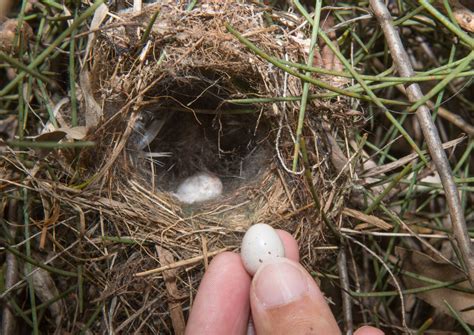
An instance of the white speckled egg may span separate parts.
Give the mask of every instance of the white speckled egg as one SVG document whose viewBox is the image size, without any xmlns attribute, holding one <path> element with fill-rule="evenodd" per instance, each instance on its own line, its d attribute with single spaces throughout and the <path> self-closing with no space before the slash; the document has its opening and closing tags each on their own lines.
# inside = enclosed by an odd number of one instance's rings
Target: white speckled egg
<svg viewBox="0 0 474 335">
<path fill-rule="evenodd" d="M 264 224 L 256 224 L 251 226 L 243 237 L 241 249 L 241 256 L 243 264 L 249 274 L 253 276 L 262 264 L 267 261 L 277 257 L 284 257 L 285 253 L 283 244 L 278 234 L 270 225 Z"/>
</svg>

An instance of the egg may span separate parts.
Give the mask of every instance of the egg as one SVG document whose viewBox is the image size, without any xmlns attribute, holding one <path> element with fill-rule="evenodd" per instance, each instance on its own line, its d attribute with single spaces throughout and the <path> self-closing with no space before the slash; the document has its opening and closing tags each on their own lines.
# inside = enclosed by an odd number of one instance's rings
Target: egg
<svg viewBox="0 0 474 335">
<path fill-rule="evenodd" d="M 177 190 L 174 194 L 181 202 L 188 204 L 192 204 L 211 200 L 215 199 L 221 195 L 223 191 L 223 185 L 221 180 L 216 176 L 212 174 L 204 172 L 199 172 L 185 179 L 178 185 Z"/>
<path fill-rule="evenodd" d="M 249 228 L 243 238 L 241 248 L 241 256 L 243 264 L 248 273 L 253 276 L 262 264 L 278 257 L 285 257 L 285 250 L 282 241 L 276 231 L 268 224 L 255 224 Z"/>
</svg>

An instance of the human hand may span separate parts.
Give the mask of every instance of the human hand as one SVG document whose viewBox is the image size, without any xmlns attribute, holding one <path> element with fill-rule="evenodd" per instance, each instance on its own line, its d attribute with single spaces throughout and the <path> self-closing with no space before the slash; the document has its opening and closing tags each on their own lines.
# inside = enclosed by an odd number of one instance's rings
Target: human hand
<svg viewBox="0 0 474 335">
<path fill-rule="evenodd" d="M 277 259 L 273 262 L 262 265 L 252 279 L 246 271 L 238 254 L 229 252 L 223 253 L 215 257 L 210 264 L 202 280 L 196 296 L 186 328 L 186 334 L 192 335 L 207 334 L 247 334 L 249 326 L 249 317 L 251 313 L 255 330 L 258 335 L 271 334 L 341 334 L 337 323 L 323 295 L 312 277 L 299 263 L 299 254 L 296 240 L 288 232 L 277 230 L 285 248 L 286 258 Z M 362 327 L 356 331 L 354 335 L 380 335 L 384 332 L 372 327 Z"/>
</svg>

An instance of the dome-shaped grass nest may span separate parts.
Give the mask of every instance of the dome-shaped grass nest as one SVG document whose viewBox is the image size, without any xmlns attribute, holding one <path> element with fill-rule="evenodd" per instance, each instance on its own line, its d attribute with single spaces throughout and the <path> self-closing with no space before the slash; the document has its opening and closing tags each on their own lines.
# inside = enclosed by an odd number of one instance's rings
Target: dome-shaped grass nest
<svg viewBox="0 0 474 335">
<path fill-rule="evenodd" d="M 100 162 L 95 153 L 91 162 L 100 171 L 114 178 L 113 189 L 121 181 L 127 184 L 132 180 L 159 198 L 165 199 L 171 211 L 178 211 L 171 221 L 164 221 L 165 226 L 173 225 L 178 218 L 186 227 L 186 215 L 191 215 L 195 225 L 208 224 L 243 229 L 256 222 L 274 223 L 298 204 L 309 202 L 307 190 L 300 172 L 288 174 L 293 158 L 294 136 L 299 109 L 299 99 L 261 103 L 263 97 L 301 96 L 302 86 L 300 79 L 293 77 L 259 57 L 228 32 L 226 24 L 231 26 L 267 54 L 289 61 L 301 62 L 308 58 L 308 42 L 302 39 L 304 29 L 298 26 L 302 21 L 298 16 L 272 11 L 268 8 L 247 4 L 213 4 L 205 3 L 189 12 L 172 4 L 151 5 L 139 13 L 122 13 L 116 21 L 125 24 L 99 33 L 87 61 L 87 76 L 95 104 L 102 107 L 101 118 L 93 140 L 100 142 L 105 154 Z M 307 144 L 311 166 L 319 166 L 316 184 L 323 184 L 331 168 L 326 162 L 330 150 L 324 144 L 322 124 L 352 122 L 344 114 L 346 107 L 343 99 L 336 101 L 311 100 L 307 108 L 304 135 L 311 139 Z M 213 200 L 188 206 L 171 195 L 185 178 L 201 172 L 207 172 L 219 177 L 223 184 L 223 194 Z M 147 211 L 152 222 L 161 216 L 154 208 Z M 341 85 L 337 81 L 325 76 L 330 85 Z M 317 89 L 311 87 L 311 93 L 318 93 Z M 301 162 L 296 170 L 305 168 Z"/>
<path fill-rule="evenodd" d="M 343 127 L 353 127 L 358 116 L 348 112 L 347 98 L 315 99 L 314 96 L 328 96 L 327 91 L 311 86 L 301 135 L 305 142 L 305 157 L 299 153 L 295 172 L 291 172 L 302 91 L 302 81 L 263 59 L 238 40 L 225 26 L 231 27 L 266 54 L 287 62 L 304 63 L 308 61 L 310 27 L 297 15 L 250 3 L 200 4 L 191 11 L 164 1 L 160 4 L 146 6 L 140 13 L 124 12 L 109 17 L 91 40 L 80 77 L 79 120 L 89 128 L 86 139 L 96 143 L 95 147 L 82 150 L 78 158 L 67 150 L 49 160 L 69 173 L 41 183 L 44 197 L 50 197 L 54 206 L 59 206 L 59 217 L 79 217 L 79 229 L 61 225 L 55 228 L 56 237 L 71 245 L 80 240 L 77 258 L 85 259 L 84 275 L 95 280 L 96 285 L 84 291 L 84 301 L 102 301 L 116 332 L 132 333 L 143 327 L 139 311 L 147 307 L 156 331 L 167 332 L 189 308 L 209 258 L 224 250 L 237 250 L 244 232 L 253 223 L 266 223 L 293 233 L 300 243 L 302 262 L 310 269 L 322 255 L 314 248 L 324 238 L 321 211 L 336 223 L 350 184 L 349 176 L 342 175 L 330 164 L 335 142 L 328 141 L 327 133 L 334 139 Z M 179 184 L 188 177 L 201 172 L 209 173 L 219 178 L 223 186 L 222 194 L 208 201 L 185 204 L 174 195 Z M 312 74 L 330 85 L 340 86 L 345 84 L 331 77 Z M 99 333 L 111 326 L 101 322 L 91 326 Z M 318 197 L 323 208 L 315 210 L 313 196 Z M 303 169 L 310 170 L 311 180 L 305 179 Z M 171 287 L 164 282 L 163 276 L 173 283 Z M 140 272 L 160 268 L 145 275 Z"/>
</svg>

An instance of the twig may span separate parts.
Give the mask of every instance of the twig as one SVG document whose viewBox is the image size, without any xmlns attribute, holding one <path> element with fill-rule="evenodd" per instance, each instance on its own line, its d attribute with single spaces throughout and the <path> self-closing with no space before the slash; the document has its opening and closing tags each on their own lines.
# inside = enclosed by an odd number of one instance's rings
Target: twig
<svg viewBox="0 0 474 335">
<path fill-rule="evenodd" d="M 50 84 L 52 83 L 52 80 L 34 69 L 32 69 L 16 59 L 11 57 L 4 53 L 0 52 L 0 60 L 5 62 L 11 65 L 11 66 L 15 68 L 23 71 L 31 76 Z"/>
<path fill-rule="evenodd" d="M 136 12 L 141 12 L 142 10 L 142 0 L 134 0 L 133 3 L 133 11 Z"/>
<path fill-rule="evenodd" d="M 73 148 L 90 147 L 95 146 L 95 142 L 88 141 L 66 142 L 60 143 L 52 141 L 42 141 L 34 142 L 36 141 L 16 140 L 13 140 L 5 142 L 10 146 L 13 147 L 18 147 L 22 148 L 24 147 L 28 148 L 49 149 Z"/>
<path fill-rule="evenodd" d="M 340 232 L 336 226 L 327 216 L 324 211 L 316 191 L 313 184 L 313 178 L 306 148 L 305 139 L 303 136 L 300 140 L 300 144 L 302 156 L 304 167 L 304 175 L 310 192 L 314 202 L 314 206 L 317 213 L 320 214 L 323 220 L 327 227 L 329 227 L 335 236 L 339 237 L 342 241 Z"/>
<path fill-rule="evenodd" d="M 337 261 L 340 283 L 342 290 L 341 290 L 343 310 L 344 322 L 345 333 L 349 335 L 353 335 L 352 303 L 350 293 L 349 295 L 350 290 L 348 274 L 347 269 L 347 259 L 346 254 L 345 247 L 346 246 L 342 245 L 339 252 Z"/>
<path fill-rule="evenodd" d="M 382 237 L 388 237 L 411 238 L 416 238 L 439 239 L 450 239 L 450 235 L 444 233 L 440 234 L 429 233 L 423 234 L 424 233 L 419 234 L 407 233 L 385 232 L 373 231 L 362 231 L 343 227 L 339 230 L 344 233 L 355 235 L 364 235 Z M 470 240 L 474 241 L 474 238 Z"/>
<path fill-rule="evenodd" d="M 45 263 L 36 261 L 36 260 L 31 257 L 22 254 L 22 253 L 8 245 L 2 240 L 0 240 L 0 245 L 4 243 L 4 248 L 9 252 L 22 259 L 27 263 L 43 269 L 49 272 L 68 277 L 77 277 L 77 273 L 63 270 L 54 268 L 50 266 Z M 5 293 L 7 292 L 2 292 Z"/>
<path fill-rule="evenodd" d="M 452 112 L 441 106 L 438 106 L 438 115 L 459 128 L 471 137 L 474 136 L 474 126 L 470 124 L 459 115 Z M 426 104 L 430 109 L 434 110 L 435 104 L 431 100 L 427 100 Z M 408 95 L 403 85 L 398 85 L 396 86 L 403 94 Z"/>
<path fill-rule="evenodd" d="M 351 74 L 354 78 L 364 90 L 375 105 L 382 109 L 385 115 L 403 136 L 413 149 L 420 155 L 420 159 L 427 163 L 426 159 L 415 142 L 397 120 L 393 116 L 380 99 L 375 94 L 350 63 L 342 54 L 326 34 L 322 30 L 318 33 L 329 48 L 330 48 L 335 55 Z M 311 18 L 307 12 L 298 0 L 293 0 L 297 8 L 310 24 L 314 26 L 315 22 Z"/>
<path fill-rule="evenodd" d="M 176 284 L 176 280 L 177 270 L 169 270 L 162 273 L 164 278 L 166 288 L 168 292 L 168 308 L 169 310 L 174 332 L 174 334 L 179 335 L 184 334 L 185 330 L 185 323 L 181 303 L 176 301 L 179 296 L 179 292 Z M 174 263 L 174 259 L 172 253 L 165 249 L 159 246 L 155 246 L 156 250 L 159 256 L 160 262 L 165 265 Z M 204 259 L 207 260 L 207 252 L 203 253 Z"/>
<path fill-rule="evenodd" d="M 461 116 L 454 113 L 441 106 L 438 106 L 438 115 L 462 130 L 469 136 L 474 136 L 474 127 L 461 117 Z M 378 70 L 383 69 L 383 64 L 378 59 L 374 59 L 373 63 Z M 405 87 L 401 84 L 395 85 L 395 87 L 402 93 L 406 96 L 407 94 Z M 426 101 L 426 103 L 431 110 L 434 110 L 436 106 L 431 100 Z M 401 81 L 405 83 L 410 83 L 413 81 L 409 78 L 403 77 L 399 77 L 399 80 L 403 78 L 408 80 Z M 433 78 L 433 80 L 437 80 L 439 78 Z M 441 79 L 445 77 L 443 74 Z M 451 64 L 457 63 L 456 61 Z M 465 59 L 461 59 L 462 62 Z"/>
<path fill-rule="evenodd" d="M 31 311 L 32 309 L 31 318 L 33 327 L 32 333 L 35 335 L 39 335 L 39 327 L 38 316 L 36 308 L 36 302 L 35 287 L 33 281 L 33 279 L 30 275 L 33 269 L 30 262 L 25 262 L 25 274 L 27 278 L 28 293 L 30 297 Z M 21 193 L 22 193 L 23 203 L 23 217 L 22 215 L 24 229 L 25 247 L 25 257 L 32 258 L 31 252 L 30 233 L 30 201 L 27 189 L 23 189 Z"/>
<path fill-rule="evenodd" d="M 158 268 L 153 269 L 137 273 L 134 274 L 135 277 L 141 277 L 160 273 L 164 271 L 181 267 L 197 263 L 204 259 L 204 255 L 200 255 L 200 256 L 193 257 L 189 259 L 178 261 L 174 263 L 162 266 Z M 206 256 L 210 257 L 214 256 L 228 250 L 228 248 L 223 248 L 206 254 L 208 255 Z"/>
<path fill-rule="evenodd" d="M 6 262 L 5 289 L 8 289 L 14 286 L 18 280 L 18 264 L 16 256 L 10 253 L 7 253 L 6 258 Z M 10 303 L 5 302 L 4 304 L 2 318 L 2 327 L 0 333 L 5 334 L 15 334 L 17 322 L 9 304 Z M 12 223 L 16 223 L 17 217 L 17 200 L 10 200 L 9 205 L 8 216 L 8 220 Z M 10 228 L 10 233 L 12 241 L 15 239 L 17 227 L 13 224 L 11 230 Z M 16 299 L 13 295 L 9 299 Z"/>
<path fill-rule="evenodd" d="M 227 99 L 222 102 L 240 105 L 244 105 L 264 103 L 284 102 L 289 101 L 300 101 L 302 96 L 272 96 L 274 97 L 258 98 L 253 98 L 231 99 Z M 322 92 L 324 93 L 310 94 L 308 99 L 314 100 L 315 99 L 329 99 L 337 97 L 340 94 L 332 92 Z M 383 98 L 378 99 L 385 104 L 388 104 L 398 106 L 409 106 L 409 103 L 405 101 L 387 99 Z M 370 99 L 366 96 L 361 95 L 359 99 L 370 101 Z M 355 92 L 355 90 L 350 87 L 351 90 Z"/>
<path fill-rule="evenodd" d="M 459 324 L 463 327 L 467 334 L 471 334 L 473 333 L 471 329 L 463 319 L 460 315 L 458 311 L 451 306 L 447 300 L 443 299 L 444 304 L 447 306 L 452 316 L 457 320 Z"/>
<path fill-rule="evenodd" d="M 148 39 L 150 35 L 151 31 L 152 28 L 160 12 L 158 9 L 153 15 L 150 21 L 147 26 L 143 35 L 140 40 L 139 45 L 140 46 L 142 46 Z"/>
<path fill-rule="evenodd" d="M 393 226 L 378 217 L 371 215 L 366 214 L 357 210 L 345 207 L 344 209 L 343 207 L 342 213 L 346 216 L 352 217 L 356 219 L 367 223 L 380 229 L 384 230 L 388 230 L 393 228 Z"/>
<path fill-rule="evenodd" d="M 155 298 L 140 308 L 122 323 L 115 329 L 115 333 L 119 333 L 127 326 L 138 317 L 142 314 L 154 304 L 159 301 L 159 298 Z"/>
<path fill-rule="evenodd" d="M 298 162 L 298 158 L 300 154 L 300 139 L 302 134 L 305 114 L 308 100 L 309 90 L 310 86 L 308 82 L 304 82 L 302 96 L 298 118 L 298 123 L 296 133 L 292 171 L 295 172 L 297 171 Z M 313 26 L 310 44 L 309 51 L 307 66 L 311 66 L 314 58 L 314 50 L 316 46 L 319 26 L 321 8 L 322 2 L 321 0 L 317 0 L 316 3 L 315 16 L 314 20 L 315 24 Z M 309 76 L 312 73 L 306 72 L 305 75 Z"/>
<path fill-rule="evenodd" d="M 474 283 L 474 256 L 471 246 L 461 203 L 458 194 L 457 189 L 447 157 L 443 149 L 439 135 L 431 117 L 431 113 L 426 105 L 422 105 L 417 109 L 416 114 L 430 153 L 440 177 L 446 196 L 455 237 L 472 286 Z M 370 4 L 382 28 L 393 59 L 401 76 L 410 77 L 415 75 L 407 54 L 402 43 L 399 34 L 394 28 L 392 18 L 388 10 L 383 1 L 379 0 L 370 0 Z M 415 103 L 423 98 L 423 94 L 418 84 L 414 83 L 406 88 L 408 96 L 410 102 Z"/>
<path fill-rule="evenodd" d="M 474 39 L 469 36 L 469 35 L 452 23 L 444 16 L 438 11 L 426 0 L 419 0 L 420 4 L 429 12 L 439 20 L 443 25 L 460 38 L 460 40 L 467 44 L 469 47 L 474 48 Z M 372 8 L 375 1 L 370 1 Z M 378 17 L 377 13 L 374 14 Z"/>
<path fill-rule="evenodd" d="M 442 117 L 444 119 L 456 126 L 466 133 L 468 135 L 472 137 L 474 136 L 474 126 L 470 124 L 459 115 L 453 113 L 445 108 L 439 105 L 438 110 L 438 115 Z M 435 105 L 432 101 L 427 101 L 426 105 L 427 104 L 429 108 L 434 109 Z"/>
<path fill-rule="evenodd" d="M 363 172 L 362 177 L 366 178 L 378 176 L 387 173 L 403 166 L 409 163 L 414 160 L 418 157 L 418 153 L 413 153 L 408 155 L 404 156 L 393 162 L 378 166 L 375 167 Z M 443 149 L 448 149 L 454 147 L 459 144 L 466 139 L 466 136 L 463 136 L 456 139 L 443 143 Z"/>
<path fill-rule="evenodd" d="M 416 110 L 421 106 L 427 103 L 428 100 L 436 95 L 447 85 L 454 79 L 456 75 L 463 71 L 470 63 L 474 58 L 474 51 L 471 52 L 466 58 L 459 66 L 452 70 L 453 71 L 442 80 L 425 95 L 419 97 L 421 98 L 415 102 L 408 110 L 408 112 L 412 112 Z"/>
<path fill-rule="evenodd" d="M 405 305 L 404 294 L 398 281 L 397 278 L 391 270 L 389 266 L 384 262 L 384 260 L 368 247 L 364 245 L 364 244 L 349 236 L 344 234 L 344 237 L 363 248 L 370 254 L 379 261 L 393 279 L 393 284 L 395 285 L 397 294 L 400 297 L 401 305 L 402 324 L 406 331 L 408 327 L 406 323 L 406 314 Z M 353 294 L 356 292 L 350 292 L 354 296 L 360 296 L 359 293 Z"/>
<path fill-rule="evenodd" d="M 329 84 L 321 80 L 308 76 L 302 74 L 283 64 L 277 59 L 267 54 L 257 47 L 236 30 L 228 23 L 225 24 L 227 30 L 232 34 L 243 44 L 257 55 L 262 58 L 289 74 L 314 85 L 342 95 L 359 99 L 366 101 L 373 101 L 372 97 L 336 87 Z M 284 101 L 289 98 L 280 98 L 280 101 Z M 293 100 L 301 100 L 301 97 L 298 97 Z M 384 102 L 381 98 L 378 100 Z M 273 98 L 271 99 L 275 100 L 278 98 Z M 313 96 L 311 94 L 310 98 Z M 232 101 L 228 100 L 227 102 Z"/>
</svg>

